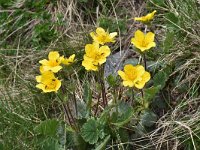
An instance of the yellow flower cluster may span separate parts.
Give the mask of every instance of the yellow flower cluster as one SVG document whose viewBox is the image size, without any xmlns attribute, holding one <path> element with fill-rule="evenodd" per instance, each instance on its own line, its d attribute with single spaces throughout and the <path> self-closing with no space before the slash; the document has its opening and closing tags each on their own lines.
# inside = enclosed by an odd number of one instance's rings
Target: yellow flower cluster
<svg viewBox="0 0 200 150">
<path fill-rule="evenodd" d="M 144 67 L 140 65 L 134 66 L 130 64 L 127 65 L 125 65 L 124 70 L 124 72 L 120 70 L 118 72 L 119 76 L 121 77 L 123 81 L 123 85 L 126 86 L 131 87 L 135 87 L 141 90 L 150 79 L 151 77 L 149 72 L 145 71 L 145 69 Z M 156 44 L 154 41 L 155 34 L 151 32 L 145 33 L 139 30 L 137 30 L 134 35 L 135 36 L 131 39 L 131 43 L 142 52 L 144 52 L 150 49 L 151 48 L 156 46 Z M 136 21 L 140 21 L 146 24 L 147 24 L 153 19 L 156 12 L 156 10 L 153 11 L 153 12 L 146 15 L 147 16 L 138 17 L 134 18 Z"/>
<path fill-rule="evenodd" d="M 150 73 L 146 71 L 145 71 L 144 67 L 140 65 L 134 66 L 130 64 L 126 65 L 125 64 L 124 71 L 124 72 L 120 70 L 119 69 L 118 73 L 123 80 L 123 85 L 126 86 L 131 87 L 135 87 L 139 89 L 142 89 L 144 87 L 145 83 L 149 81 L 150 79 Z"/>
<path fill-rule="evenodd" d="M 103 28 L 99 27 L 96 30 L 96 34 L 95 32 L 91 32 L 90 35 L 91 36 L 93 40 L 93 44 L 86 44 L 85 48 L 85 52 L 84 59 L 82 62 L 82 66 L 84 66 L 86 70 L 98 71 L 99 67 L 104 63 L 106 62 L 106 58 L 110 55 L 111 52 L 109 47 L 105 45 L 104 44 L 112 42 L 115 42 L 115 36 L 117 36 L 117 32 L 110 33 L 106 32 Z M 102 45 L 104 46 L 99 46 Z"/>
<path fill-rule="evenodd" d="M 56 51 L 51 51 L 48 56 L 48 60 L 46 59 L 40 60 L 39 63 L 43 65 L 40 66 L 40 71 L 41 75 L 37 76 L 36 77 L 36 81 L 39 83 L 35 86 L 40 89 L 44 92 L 46 93 L 49 92 L 57 92 L 58 90 L 61 86 L 61 81 L 56 78 L 54 74 L 61 70 L 62 68 L 61 64 L 69 65 L 74 62 L 75 54 L 72 55 L 68 58 L 64 58 L 64 56 L 60 56 L 60 54 Z"/>
<path fill-rule="evenodd" d="M 135 33 L 134 37 L 131 39 L 131 43 L 142 52 L 143 52 L 150 49 L 151 48 L 156 46 L 156 43 L 154 41 L 155 34 L 151 32 L 145 33 L 141 32 L 143 31 L 137 30 Z M 145 16 L 140 17 L 138 18 L 139 17 L 133 18 L 137 21 L 140 21 L 144 23 L 149 23 L 152 19 L 153 21 L 154 16 L 156 12 L 156 10 L 155 10 L 151 13 L 150 13 Z"/>
</svg>

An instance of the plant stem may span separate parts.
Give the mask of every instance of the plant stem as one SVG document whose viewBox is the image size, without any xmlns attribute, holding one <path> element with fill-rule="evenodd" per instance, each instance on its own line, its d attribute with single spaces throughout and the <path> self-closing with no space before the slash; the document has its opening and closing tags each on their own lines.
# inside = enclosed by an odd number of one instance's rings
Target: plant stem
<svg viewBox="0 0 200 150">
<path fill-rule="evenodd" d="M 134 101 L 134 91 L 131 87 L 131 105 L 132 107 L 134 103 L 133 99 Z"/>
<path fill-rule="evenodd" d="M 97 102 L 95 111 L 94 116 L 96 116 L 98 111 L 100 99 L 100 95 L 102 94 L 99 94 L 98 97 L 98 101 Z"/>
<path fill-rule="evenodd" d="M 69 107 L 68 103 L 66 103 L 67 109 L 69 111 L 69 115 L 70 115 L 74 124 L 76 124 L 76 122 L 73 116 L 70 108 Z"/>
<path fill-rule="evenodd" d="M 105 87 L 104 76 L 104 68 L 103 66 L 100 70 L 99 79 L 99 83 L 100 81 L 102 95 L 103 103 L 104 109 L 108 103 L 107 100 Z"/>
<path fill-rule="evenodd" d="M 143 89 L 141 89 L 142 100 L 142 104 L 144 107 L 144 93 Z"/>
<path fill-rule="evenodd" d="M 146 56 L 144 52 L 143 57 L 143 58 L 145 69 L 146 70 L 147 69 Z"/>
<path fill-rule="evenodd" d="M 75 92 L 73 92 L 73 96 L 75 108 L 76 117 L 78 117 L 77 102 L 75 95 Z"/>
<path fill-rule="evenodd" d="M 68 112 L 66 108 L 63 103 L 62 99 L 61 98 L 58 94 L 56 94 L 61 103 L 62 106 L 65 114 L 67 117 L 69 123 L 72 128 L 72 123 Z"/>
<path fill-rule="evenodd" d="M 73 127 L 72 124 L 69 114 L 66 108 L 62 102 L 62 106 L 65 113 L 68 119 L 68 121 L 71 127 Z"/>
<path fill-rule="evenodd" d="M 117 89 L 113 88 L 113 93 L 114 99 L 114 103 L 116 107 L 116 112 L 118 115 L 118 107 L 117 102 L 118 104 L 117 99 L 117 95 L 116 90 Z"/>
<path fill-rule="evenodd" d="M 143 60 L 145 68 L 145 71 L 147 69 L 146 58 L 145 51 L 143 54 Z M 147 32 L 147 27 L 149 26 L 145 25 L 145 30 L 144 31 L 146 35 Z"/>
</svg>

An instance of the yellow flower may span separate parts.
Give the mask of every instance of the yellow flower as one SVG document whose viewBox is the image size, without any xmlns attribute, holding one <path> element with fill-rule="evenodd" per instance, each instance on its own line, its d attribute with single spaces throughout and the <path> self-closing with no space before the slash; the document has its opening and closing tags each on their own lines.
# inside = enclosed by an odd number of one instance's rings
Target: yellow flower
<svg viewBox="0 0 200 150">
<path fill-rule="evenodd" d="M 95 43 L 96 42 L 102 45 L 106 44 L 104 43 L 115 42 L 115 36 L 117 36 L 117 32 L 110 33 L 106 32 L 103 28 L 99 27 L 96 29 L 96 34 L 95 32 L 91 32 L 90 35 L 93 39 Z"/>
<path fill-rule="evenodd" d="M 138 29 L 135 33 L 134 37 L 131 39 L 131 43 L 137 48 L 141 50 L 142 52 L 156 46 L 156 42 L 155 44 L 154 39 L 155 34 L 151 32 L 149 32 L 146 34 L 145 34 L 139 30 Z"/>
<path fill-rule="evenodd" d="M 64 58 L 63 55 L 61 58 L 58 52 L 57 51 L 53 51 L 49 53 L 48 58 L 49 60 L 44 59 L 38 62 L 41 64 L 42 64 L 43 68 L 42 67 L 43 71 L 51 71 L 55 73 L 56 73 L 63 68 L 61 67 L 63 66 L 60 66 L 61 63 Z"/>
<path fill-rule="evenodd" d="M 142 89 L 144 87 L 145 83 L 149 81 L 150 79 L 150 73 L 146 71 L 145 71 L 144 67 L 140 65 L 134 66 L 130 64 L 126 65 L 125 64 L 124 71 L 124 72 L 120 70 L 119 69 L 118 73 L 121 77 L 123 80 L 123 85 L 126 86 L 131 87 L 135 87 L 139 89 Z"/>
<path fill-rule="evenodd" d="M 101 46 L 100 48 L 98 43 L 94 43 L 92 44 L 88 44 L 85 46 L 85 50 L 86 54 L 84 55 L 84 59 L 82 63 L 82 65 L 86 68 L 84 69 L 89 70 L 98 71 L 99 66 L 106 62 L 106 56 L 107 58 L 110 54 L 110 48 L 107 46 Z"/>
<path fill-rule="evenodd" d="M 58 90 L 61 86 L 61 81 L 59 80 L 55 77 L 53 72 L 49 71 L 46 71 L 41 74 L 42 75 L 36 76 L 36 80 L 39 84 L 36 85 L 36 87 L 42 90 L 44 90 L 42 91 L 46 93 L 49 92 L 57 92 Z"/>
<path fill-rule="evenodd" d="M 134 20 L 144 22 L 142 23 L 147 23 L 151 21 L 153 19 L 156 12 L 156 10 L 155 10 L 151 13 L 150 13 L 145 16 L 139 17 L 135 17 Z"/>
<path fill-rule="evenodd" d="M 62 64 L 69 65 L 74 62 L 75 56 L 75 54 L 72 55 L 68 58 L 66 58 L 62 60 Z"/>
</svg>

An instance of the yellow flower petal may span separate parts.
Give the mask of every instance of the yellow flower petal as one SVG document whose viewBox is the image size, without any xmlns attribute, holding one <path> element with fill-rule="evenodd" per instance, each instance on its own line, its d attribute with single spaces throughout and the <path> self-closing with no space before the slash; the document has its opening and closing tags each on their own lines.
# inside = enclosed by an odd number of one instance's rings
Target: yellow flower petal
<svg viewBox="0 0 200 150">
<path fill-rule="evenodd" d="M 156 46 L 156 43 L 154 42 L 149 43 L 146 47 L 145 50 L 147 49 L 147 50 L 151 48 Z"/>
<path fill-rule="evenodd" d="M 134 20 L 136 21 L 140 21 L 144 23 L 147 23 L 153 19 L 156 12 L 156 10 L 155 10 L 151 13 L 150 13 L 145 16 L 139 17 L 135 17 Z"/>
<path fill-rule="evenodd" d="M 60 56 L 58 52 L 56 51 L 51 51 L 48 56 L 48 59 L 51 60 L 55 60 L 59 58 Z"/>
<path fill-rule="evenodd" d="M 137 65 L 136 67 L 136 71 L 138 76 L 142 76 L 145 72 L 145 68 L 141 65 Z"/>
<path fill-rule="evenodd" d="M 45 85 L 41 84 L 37 84 L 36 87 L 44 91 L 45 89 Z"/>
<path fill-rule="evenodd" d="M 98 71 L 98 66 L 93 65 L 92 62 L 90 62 L 83 60 L 82 62 L 82 66 L 84 66 L 86 70 L 90 71 L 88 70 L 97 71 Z"/>
<path fill-rule="evenodd" d="M 40 75 L 38 76 L 36 76 L 36 80 L 37 82 L 41 82 L 42 76 Z"/>
<path fill-rule="evenodd" d="M 61 81 L 59 80 L 57 80 L 56 83 L 55 91 L 57 92 L 61 86 Z"/>
<path fill-rule="evenodd" d="M 145 41 L 148 43 L 150 43 L 154 41 L 155 34 L 151 32 L 148 32 L 145 36 Z"/>
<path fill-rule="evenodd" d="M 142 31 L 138 30 L 137 30 L 134 35 L 135 36 L 135 40 L 139 42 L 142 42 L 144 40 L 145 36 L 145 35 Z"/>
<path fill-rule="evenodd" d="M 122 71 L 120 70 L 119 69 L 118 73 L 120 77 L 124 80 L 127 80 L 126 74 Z"/>
<path fill-rule="evenodd" d="M 61 67 L 63 66 L 57 66 L 50 68 L 51 71 L 55 73 L 56 73 L 63 68 Z"/>
<path fill-rule="evenodd" d="M 112 32 L 111 34 L 110 32 L 110 37 L 113 38 L 119 34 L 116 32 Z"/>
<path fill-rule="evenodd" d="M 45 71 L 43 66 L 40 66 L 40 73 L 44 73 Z"/>
<path fill-rule="evenodd" d="M 109 47 L 107 46 L 101 46 L 99 50 L 101 54 L 102 57 L 106 57 L 110 55 L 111 52 Z"/>
<path fill-rule="evenodd" d="M 126 81 L 123 81 L 123 85 L 125 86 L 132 87 L 134 86 L 134 82 L 130 80 Z"/>
<path fill-rule="evenodd" d="M 48 60 L 44 59 L 42 60 L 40 60 L 39 63 L 43 65 L 49 65 L 49 64 Z"/>
<path fill-rule="evenodd" d="M 133 65 L 129 64 L 127 64 L 126 66 L 125 64 L 124 70 L 126 74 L 131 72 L 131 73 L 135 71 L 135 67 Z"/>
<path fill-rule="evenodd" d="M 136 83 L 135 82 L 135 87 L 139 89 L 142 89 L 144 87 L 145 83 L 146 82 L 141 81 Z"/>
<path fill-rule="evenodd" d="M 151 77 L 149 72 L 145 71 L 145 72 L 142 77 L 142 79 L 144 82 L 148 82 L 149 81 Z"/>
<path fill-rule="evenodd" d="M 68 58 L 62 60 L 62 63 L 66 65 L 69 65 L 74 62 L 75 56 L 75 54 L 72 55 Z"/>
<path fill-rule="evenodd" d="M 100 27 L 99 26 L 96 30 L 96 32 L 98 35 L 105 34 L 106 33 L 104 29 Z"/>
</svg>

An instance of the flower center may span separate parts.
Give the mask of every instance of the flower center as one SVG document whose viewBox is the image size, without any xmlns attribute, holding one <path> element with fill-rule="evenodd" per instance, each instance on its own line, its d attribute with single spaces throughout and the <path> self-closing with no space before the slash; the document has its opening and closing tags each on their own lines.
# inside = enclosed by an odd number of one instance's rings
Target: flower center
<svg viewBox="0 0 200 150">
<path fill-rule="evenodd" d="M 46 91 L 47 90 L 51 89 L 55 89 L 56 87 L 56 79 L 52 79 L 50 83 L 46 85 L 45 86 Z"/>
<path fill-rule="evenodd" d="M 50 66 L 53 67 L 60 65 L 59 64 L 59 62 L 57 58 L 56 60 L 50 61 L 49 62 Z"/>
</svg>

